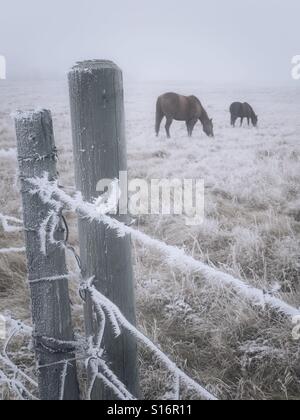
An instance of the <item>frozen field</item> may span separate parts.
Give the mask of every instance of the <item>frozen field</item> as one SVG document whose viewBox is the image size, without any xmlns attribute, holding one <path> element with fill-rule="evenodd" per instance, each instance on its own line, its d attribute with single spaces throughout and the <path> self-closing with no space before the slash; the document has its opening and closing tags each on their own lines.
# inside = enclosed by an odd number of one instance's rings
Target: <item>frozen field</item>
<svg viewBox="0 0 300 420">
<path fill-rule="evenodd" d="M 200 227 L 187 227 L 181 217 L 142 217 L 137 220 L 136 227 L 170 244 L 183 247 L 196 258 L 219 268 L 267 291 L 275 291 L 283 300 L 300 307 L 300 118 L 299 113 L 300 89 L 292 88 L 211 88 L 199 85 L 155 83 L 126 86 L 126 104 L 129 175 L 135 178 L 204 178 L 206 188 L 206 222 Z M 300 399 L 300 362 L 299 343 L 292 339 L 292 325 L 285 318 L 251 306 L 230 290 L 213 288 L 206 284 L 204 278 L 187 276 L 169 270 L 158 257 L 147 249 L 134 245 L 134 261 L 138 306 L 139 328 L 163 348 L 182 368 L 221 398 L 238 399 Z M 19 193 L 16 187 L 16 162 L 14 158 L 15 139 L 13 123 L 8 115 L 15 110 L 39 107 L 48 108 L 53 112 L 56 141 L 59 151 L 59 167 L 61 184 L 73 186 L 72 150 L 67 86 L 60 82 L 18 83 L 0 82 L 0 213 L 21 218 Z M 199 122 L 191 140 L 187 137 L 185 124 L 175 122 L 171 129 L 173 139 L 166 140 L 163 124 L 159 139 L 154 136 L 155 106 L 157 96 L 167 91 L 198 95 L 215 124 L 215 140 L 205 137 Z M 24 256 L 19 254 L 0 255 L 0 312 L 10 311 L 13 317 L 29 322 L 29 301 L 26 283 L 26 266 Z M 145 398 L 167 398 L 169 391 L 165 372 L 158 367 L 145 350 L 141 350 L 141 381 Z M 257 129 L 247 127 L 231 129 L 228 108 L 236 100 L 246 101 L 253 105 L 259 117 L 259 125 Z M 0 225 L 0 248 L 24 246 L 21 234 L 4 234 Z M 72 242 L 76 245 L 76 220 L 70 220 Z M 74 309 L 77 328 L 81 325 L 79 308 L 74 303 Z M 1 398 L 9 398 L 8 393 L 3 393 Z"/>
</svg>

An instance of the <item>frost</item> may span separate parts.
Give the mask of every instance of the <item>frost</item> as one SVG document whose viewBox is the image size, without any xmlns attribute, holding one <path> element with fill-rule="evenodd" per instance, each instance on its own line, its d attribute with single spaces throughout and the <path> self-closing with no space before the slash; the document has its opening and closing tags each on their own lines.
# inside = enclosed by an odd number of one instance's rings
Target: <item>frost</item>
<svg viewBox="0 0 300 420">
<path fill-rule="evenodd" d="M 37 382 L 21 369 L 12 361 L 8 352 L 8 349 L 14 338 L 18 335 L 22 334 L 29 338 L 32 334 L 32 328 L 19 321 L 15 321 L 10 317 L 6 317 L 7 337 L 0 352 L 0 365 L 3 365 L 0 369 L 0 385 L 5 385 L 21 400 L 37 400 L 37 398 L 32 392 L 36 393 L 38 386 Z"/>
<path fill-rule="evenodd" d="M 151 237 L 106 215 L 107 208 L 105 204 L 95 206 L 95 204 L 84 202 L 80 193 L 75 194 L 75 196 L 71 197 L 59 188 L 57 182 L 49 182 L 47 173 L 41 178 L 37 178 L 29 180 L 32 184 L 34 188 L 32 194 L 39 194 L 44 202 L 50 205 L 55 209 L 59 208 L 63 204 L 68 210 L 73 212 L 86 220 L 104 223 L 108 228 L 114 230 L 120 238 L 128 235 L 145 246 L 153 250 L 159 251 L 167 265 L 180 270 L 185 273 L 198 273 L 202 275 L 207 282 L 214 284 L 232 288 L 245 299 L 251 302 L 255 305 L 265 307 L 268 305 L 279 312 L 292 318 L 300 314 L 299 310 L 280 299 L 267 293 L 263 290 L 250 286 L 240 279 L 194 259 L 193 257 L 186 254 L 184 250 L 167 244 Z"/>
<path fill-rule="evenodd" d="M 180 384 L 184 385 L 188 388 L 195 391 L 203 398 L 209 400 L 216 400 L 216 397 L 214 396 L 182 371 L 150 340 L 129 323 L 119 310 L 119 308 L 98 291 L 97 291 L 93 285 L 93 278 L 82 284 L 82 289 L 88 292 L 95 306 L 99 308 L 107 315 L 113 329 L 117 338 L 122 329 L 127 331 L 137 339 L 137 341 L 146 346 L 155 356 L 162 365 L 169 370 L 173 377 L 173 387 L 177 398 L 179 396 L 180 388 Z M 121 399 L 132 399 L 124 389 L 124 387 L 106 365 L 104 371 L 110 380 L 110 388 L 115 391 L 116 395 Z M 90 388 L 90 392 L 97 377 L 104 379 L 102 374 L 99 375 L 95 359 L 92 360 L 94 374 Z M 104 360 L 100 360 L 99 365 L 103 367 Z M 104 328 L 100 325 L 100 329 Z M 98 351 L 96 347 L 94 351 Z"/>
<path fill-rule="evenodd" d="M 44 109 L 40 108 L 36 108 L 36 109 L 25 111 L 18 110 L 10 114 L 11 118 L 15 120 L 15 121 L 19 121 L 31 119 L 31 120 L 37 115 L 45 111 Z"/>
<path fill-rule="evenodd" d="M 26 252 L 26 251 L 25 247 L 18 248 L 14 248 L 12 247 L 10 248 L 0 248 L 0 254 L 5 254 L 18 253 L 22 253 Z"/>
<path fill-rule="evenodd" d="M 8 216 L 6 216 L 0 213 L 0 222 L 2 225 L 5 232 L 10 233 L 18 232 L 22 231 L 22 229 L 23 221 L 14 217 Z M 15 225 L 19 225 L 20 226 L 15 226 Z"/>
</svg>

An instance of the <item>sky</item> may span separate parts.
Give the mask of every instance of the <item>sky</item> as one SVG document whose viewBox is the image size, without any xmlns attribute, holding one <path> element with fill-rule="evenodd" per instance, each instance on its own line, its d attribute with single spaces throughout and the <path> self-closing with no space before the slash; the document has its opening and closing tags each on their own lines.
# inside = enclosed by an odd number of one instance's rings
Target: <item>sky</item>
<svg viewBox="0 0 300 420">
<path fill-rule="evenodd" d="M 6 57 L 8 79 L 47 78 L 64 77 L 71 65 L 79 60 L 98 58 L 112 59 L 122 68 L 127 78 L 134 80 L 178 80 L 198 81 L 221 84 L 228 82 L 283 84 L 291 82 L 291 61 L 293 56 L 300 54 L 300 0 L 184 0 L 76 0 L 0 0 L 0 54 Z"/>
</svg>

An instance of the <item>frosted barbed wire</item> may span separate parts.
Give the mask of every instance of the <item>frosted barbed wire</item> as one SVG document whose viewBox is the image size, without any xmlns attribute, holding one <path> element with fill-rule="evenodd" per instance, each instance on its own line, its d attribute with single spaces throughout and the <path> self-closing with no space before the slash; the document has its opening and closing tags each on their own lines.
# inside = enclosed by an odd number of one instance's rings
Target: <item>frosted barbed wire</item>
<svg viewBox="0 0 300 420">
<path fill-rule="evenodd" d="M 19 321 L 15 321 L 10 317 L 4 317 L 6 322 L 7 334 L 7 338 L 0 353 L 0 362 L 7 373 L 3 370 L 0 370 L 0 385 L 7 385 L 10 390 L 17 395 L 18 398 L 22 400 L 26 399 L 37 400 L 39 399 L 26 387 L 25 383 L 29 384 L 32 388 L 37 390 L 38 384 L 14 363 L 8 355 L 8 348 L 12 340 L 19 334 L 23 334 L 27 337 L 32 336 L 32 328 Z"/>
<path fill-rule="evenodd" d="M 17 373 L 21 376 L 32 385 L 37 388 L 37 383 L 31 378 L 17 367 L 9 358 L 7 350 L 11 342 L 16 335 L 20 333 L 25 333 L 26 337 L 29 335 L 29 331 L 32 332 L 32 329 L 30 329 L 20 322 L 13 322 L 9 319 L 6 318 L 6 323 L 8 326 L 7 334 L 7 338 L 4 343 L 2 351 L 2 355 L 0 355 L 0 360 L 9 367 L 13 369 Z"/>
<path fill-rule="evenodd" d="M 101 203 L 93 204 L 84 202 L 78 192 L 75 198 L 69 196 L 58 188 L 57 183 L 50 183 L 45 175 L 42 181 L 44 185 L 40 192 L 40 187 L 31 193 L 37 193 L 41 195 L 42 199 L 53 207 L 54 211 L 42 228 L 46 229 L 51 220 L 52 233 L 59 219 L 58 215 L 54 216 L 55 212 L 59 212 L 64 207 L 85 219 L 98 221 L 117 231 L 119 236 L 130 234 L 136 239 L 146 245 L 163 253 L 168 264 L 172 266 L 176 266 L 183 270 L 189 269 L 199 271 L 198 264 L 202 264 L 185 254 L 183 250 L 175 247 L 171 247 L 160 241 L 154 239 L 111 218 L 105 214 L 107 210 Z M 180 394 L 180 385 L 183 384 L 205 398 L 215 400 L 216 398 L 184 373 L 157 347 L 146 337 L 130 324 L 115 305 L 102 295 L 91 284 L 85 287 L 91 295 L 96 313 L 103 319 L 106 315 L 112 326 L 115 337 L 119 336 L 124 329 L 145 345 L 156 355 L 157 359 L 167 367 L 173 378 L 174 398 Z M 134 399 L 115 375 L 102 358 L 103 352 L 102 343 L 105 324 L 105 320 L 100 324 L 96 336 L 96 346 L 91 345 L 86 356 L 89 365 L 92 369 L 92 381 L 89 387 L 88 395 L 91 396 L 96 379 L 98 378 L 122 400 L 129 400 Z M 66 367 L 65 360 L 62 374 L 61 397 L 63 399 Z M 214 274 L 226 274 L 203 264 L 207 268 L 213 270 Z M 55 241 L 50 233 L 48 240 Z M 34 185 L 39 186 L 40 180 Z M 45 232 L 45 242 L 48 238 Z M 285 303 L 279 300 L 281 306 Z M 240 281 L 231 277 L 236 281 Z"/>
<path fill-rule="evenodd" d="M 4 232 L 9 233 L 19 232 L 22 231 L 23 227 L 23 221 L 14 217 L 8 216 L 1 213 L 0 214 L 0 223 L 2 224 L 4 231 Z M 9 222 L 13 223 L 14 225 L 11 225 Z M 13 226 L 15 225 L 19 225 L 20 226 Z"/>
<path fill-rule="evenodd" d="M 19 399 L 25 400 L 24 395 L 31 400 L 39 400 L 33 395 L 31 391 L 27 389 L 25 383 L 29 383 L 34 389 L 38 389 L 38 384 L 17 366 L 8 356 L 7 349 L 13 338 L 21 333 L 31 338 L 33 332 L 32 328 L 19 321 L 15 321 L 10 317 L 4 317 L 8 328 L 7 333 L 8 337 L 3 346 L 0 356 L 0 362 L 10 373 L 6 373 L 0 369 L 0 386 L 7 385 L 11 391 L 17 395 Z M 96 373 L 88 391 L 88 395 L 92 393 L 93 383 L 98 377 L 105 385 L 105 386 L 112 390 L 116 396 L 122 400 L 135 400 L 131 393 L 127 390 L 125 386 L 116 376 L 108 366 L 105 361 L 100 358 L 104 352 L 97 351 L 101 348 L 105 325 L 98 326 L 103 333 L 100 336 L 98 341 L 94 347 L 92 338 L 89 342 L 91 343 L 88 346 L 86 341 L 80 338 L 77 342 L 60 342 L 60 344 L 73 344 L 76 349 L 77 356 L 75 360 L 87 360 L 89 364 L 97 363 L 97 368 Z M 64 396 L 68 365 L 72 360 L 63 360 L 52 365 L 55 366 L 63 365 L 62 369 L 61 378 L 59 399 L 63 400 Z M 48 339 L 48 342 L 52 342 L 56 345 L 57 340 Z M 45 367 L 46 366 L 39 366 L 38 369 Z"/>
<path fill-rule="evenodd" d="M 99 292 L 93 285 L 94 278 L 92 278 L 82 285 L 82 288 L 88 292 L 94 304 L 102 307 L 105 313 L 110 313 L 109 319 L 114 323 L 117 322 L 118 325 L 127 331 L 137 339 L 141 343 L 150 349 L 150 350 L 156 357 L 174 376 L 174 388 L 176 395 L 179 393 L 180 382 L 184 383 L 186 387 L 195 391 L 203 398 L 209 400 L 217 400 L 217 398 L 191 378 L 180 369 L 178 368 L 176 364 L 171 361 L 166 354 L 161 351 L 158 347 L 127 320 L 116 305 Z M 114 324 L 112 328 L 115 328 Z"/>
<path fill-rule="evenodd" d="M 132 400 L 136 400 L 135 399 L 134 397 L 126 397 L 122 392 L 119 386 L 118 386 L 110 380 L 100 372 L 99 371 L 99 365 L 98 360 L 92 358 L 89 365 L 92 373 L 92 379 L 88 392 L 88 400 L 92 400 L 92 393 L 96 380 L 96 379 L 100 379 L 104 384 L 107 388 L 108 388 L 117 396 L 119 400 L 123 401 L 128 400 L 128 401 Z"/>
<path fill-rule="evenodd" d="M 115 337 L 119 337 L 122 333 L 121 326 L 131 332 L 138 339 L 148 346 L 155 353 L 157 358 L 173 373 L 175 372 L 174 388 L 179 396 L 180 386 L 180 380 L 184 380 L 188 386 L 200 393 L 203 398 L 212 399 L 216 398 L 182 372 L 153 344 L 149 346 L 150 341 L 136 330 L 131 324 L 125 325 L 121 312 L 117 312 L 109 301 L 101 302 L 98 297 L 93 295 L 95 311 L 103 320 L 99 325 L 99 330 L 96 335 L 96 345 L 90 347 L 85 356 L 89 362 L 93 372 L 93 382 L 90 384 L 89 391 L 90 396 L 93 389 L 93 384 L 98 377 L 120 400 L 135 400 L 136 398 L 127 390 L 125 385 L 121 382 L 102 358 L 103 353 L 102 344 L 104 335 L 106 314 L 112 326 Z M 2 371 L 0 384 L 6 384 L 20 399 L 24 399 L 24 395 L 33 400 L 38 399 L 26 387 L 18 377 L 35 388 L 38 387 L 37 383 L 18 367 L 10 359 L 6 350 L 9 344 L 12 340 L 19 332 L 23 331 L 28 335 L 32 335 L 32 329 L 21 323 L 10 321 L 11 329 L 3 350 L 3 355 L 0 355 L 0 360 L 9 370 L 13 375 L 12 379 Z M 51 211 L 42 224 L 39 232 L 41 243 L 41 247 L 46 254 L 46 245 L 48 239 L 51 243 L 62 244 L 54 239 L 54 231 L 59 219 L 55 211 Z M 60 391 L 59 399 L 63 400 L 64 396 L 67 371 L 69 360 L 61 361 L 63 365 L 61 376 Z M 74 274 L 58 277 L 31 280 L 31 282 L 56 281 L 73 275 Z M 98 214 L 102 212 L 102 205 L 99 199 L 95 204 Z M 110 201 L 103 202 L 105 208 L 105 212 L 111 209 Z M 61 204 L 53 203 L 56 211 L 62 208 Z M 46 233 L 51 222 L 50 234 Z"/>
<path fill-rule="evenodd" d="M 192 389 L 201 395 L 201 397 L 210 400 L 217 400 L 214 396 L 190 378 L 182 371 L 160 350 L 146 337 L 130 324 L 115 305 L 96 290 L 92 283 L 94 278 L 92 278 L 82 284 L 81 289 L 89 293 L 91 299 L 96 310 L 101 312 L 101 322 L 98 322 L 98 331 L 95 336 L 100 336 L 100 340 L 94 346 L 92 337 L 90 340 L 90 348 L 88 352 L 87 364 L 91 371 L 92 378 L 88 389 L 87 398 L 89 401 L 97 378 L 100 379 L 106 387 L 107 387 L 121 400 L 136 400 L 136 398 L 129 392 L 125 386 L 117 377 L 102 358 L 103 352 L 101 348 L 106 321 L 106 314 L 111 323 L 115 338 L 117 338 L 122 334 L 121 327 L 133 335 L 137 340 L 145 345 L 155 354 L 157 359 L 171 372 L 174 378 L 174 394 L 178 395 L 179 400 L 180 388 L 180 382 L 183 381 L 187 387 Z"/>
<path fill-rule="evenodd" d="M 36 284 L 46 282 L 46 283 L 49 282 L 49 283 L 54 282 L 65 280 L 77 279 L 78 277 L 78 273 L 72 272 L 70 272 L 70 273 L 62 275 L 57 276 L 47 277 L 36 279 L 28 279 L 28 282 L 31 284 Z"/>
<path fill-rule="evenodd" d="M 88 389 L 88 399 L 90 399 L 96 379 L 100 379 L 117 397 L 123 400 L 133 400 L 135 399 L 126 388 L 124 384 L 122 383 L 108 366 L 102 358 L 104 351 L 102 344 L 106 322 L 106 317 L 104 312 L 100 306 L 96 303 L 94 307 L 95 312 L 98 319 L 98 331 L 96 331 L 94 339 L 87 340 L 88 345 L 88 349 L 86 353 L 86 360 L 92 371 L 92 381 Z M 58 241 L 55 238 L 55 231 L 62 218 L 66 222 L 61 213 L 63 205 L 55 206 L 56 211 L 49 211 L 47 215 L 43 221 L 39 230 L 39 234 L 41 245 L 41 250 L 46 256 L 47 248 L 47 242 L 59 246 L 70 252 L 70 247 L 68 243 L 68 234 L 66 240 Z M 56 281 L 78 277 L 78 273 L 71 273 L 65 276 L 58 276 L 50 278 L 43 278 L 35 280 L 30 280 L 30 284 L 42 282 Z M 66 377 L 68 365 L 69 361 L 65 361 L 63 367 L 61 376 L 60 391 L 60 395 L 59 399 L 62 400 L 64 396 Z M 108 196 L 108 199 L 104 198 L 95 202 L 95 206 L 105 205 L 107 210 L 115 209 L 116 204 L 115 200 L 110 200 Z M 107 313 L 108 317 L 112 317 L 111 322 L 115 327 L 113 330 L 115 337 L 121 335 L 121 331 L 113 314 Z M 93 371 L 93 366 L 97 361 L 97 372 Z M 57 213 L 58 209 L 60 212 L 60 217 Z M 113 190 L 114 194 L 117 192 Z M 67 231 L 68 228 L 66 224 Z M 82 279 L 80 274 L 81 281 Z M 78 361 L 78 353 L 77 358 Z"/>
<path fill-rule="evenodd" d="M 63 369 L 61 375 L 60 392 L 59 400 L 62 401 L 64 398 L 65 390 L 65 386 L 68 369 L 69 362 L 67 361 L 66 361 L 63 366 Z"/>
<path fill-rule="evenodd" d="M 45 218 L 41 224 L 39 229 L 40 245 L 41 253 L 45 256 L 46 256 L 46 252 L 47 236 L 47 227 L 49 223 L 49 222 L 53 216 L 54 215 L 56 215 L 56 212 L 52 211 L 50 211 L 46 218 Z"/>
<path fill-rule="evenodd" d="M 128 391 L 126 387 L 117 377 L 108 366 L 103 359 L 99 358 L 98 363 L 100 368 L 103 372 L 104 373 L 106 378 L 109 380 L 110 384 L 114 385 L 114 387 L 118 388 L 119 392 L 124 395 L 123 396 L 123 400 L 136 400 L 136 398 Z"/>
<path fill-rule="evenodd" d="M 63 246 L 61 247 L 66 248 L 63 242 L 62 241 L 58 241 L 55 239 L 55 235 L 56 229 L 60 221 L 60 219 L 56 211 L 51 210 L 41 224 L 39 230 L 40 245 L 41 253 L 46 256 L 47 252 L 47 238 L 51 244 L 56 245 Z"/>
<path fill-rule="evenodd" d="M 122 333 L 114 314 L 109 311 L 103 310 L 102 306 L 95 299 L 93 303 L 97 319 L 97 328 L 93 337 L 87 338 L 88 348 L 86 362 L 86 367 L 90 369 L 92 377 L 87 391 L 87 399 L 91 401 L 92 394 L 96 380 L 98 379 L 102 381 L 104 385 L 108 388 L 121 400 L 136 400 L 136 398 L 128 391 L 126 387 L 119 379 L 109 367 L 105 361 L 103 360 L 104 348 L 103 342 L 106 325 L 106 314 L 110 321 L 115 338 L 119 337 Z M 83 290 L 87 291 L 85 287 L 86 283 L 82 281 L 79 292 Z"/>
<path fill-rule="evenodd" d="M 25 335 L 29 336 L 31 335 L 33 331 L 32 327 L 31 327 L 27 325 L 21 321 L 17 320 L 15 320 L 10 316 L 5 316 L 4 318 L 6 322 L 6 325 L 10 326 L 10 328 L 15 328 L 13 329 L 19 328 L 21 333 L 22 332 Z"/>
<path fill-rule="evenodd" d="M 292 318 L 300 315 L 300 310 L 283 301 L 283 300 L 266 293 L 262 290 L 249 285 L 243 281 L 197 260 L 191 256 L 187 255 L 185 251 L 177 247 L 168 245 L 164 242 L 153 238 L 105 214 L 106 208 L 89 203 L 84 201 L 80 193 L 76 193 L 75 197 L 70 196 L 59 188 L 57 181 L 51 183 L 48 179 L 48 174 L 44 174 L 43 178 L 35 178 L 28 180 L 35 188 L 30 192 L 33 194 L 39 194 L 43 201 L 51 206 L 55 209 L 59 209 L 62 204 L 82 218 L 91 222 L 96 221 L 103 223 L 109 228 L 115 230 L 118 236 L 123 237 L 130 234 L 134 239 L 152 249 L 160 252 L 164 257 L 165 262 L 171 267 L 176 268 L 183 272 L 188 272 L 199 273 L 209 282 L 223 286 L 228 286 L 234 289 L 247 300 L 251 301 L 255 305 L 263 307 L 268 305 L 280 313 L 288 316 Z"/>
<path fill-rule="evenodd" d="M 8 233 L 12 233 L 21 232 L 23 229 L 23 221 L 17 218 L 10 216 L 4 215 L 0 212 L 0 224 L 2 225 L 4 232 Z M 11 247 L 7 248 L 0 248 L 0 254 L 23 253 L 26 251 L 25 247 Z"/>
<path fill-rule="evenodd" d="M 20 253 L 24 253 L 26 252 L 26 248 L 25 247 L 17 248 L 12 247 L 10 248 L 0 248 L 0 254 L 7 254 L 16 253 L 16 254 Z"/>
<path fill-rule="evenodd" d="M 5 373 L 0 370 L 0 386 L 6 385 L 13 393 L 17 395 L 17 397 L 21 400 L 25 400 L 24 396 L 25 394 L 32 400 L 39 400 L 35 396 L 30 393 L 23 384 L 22 382 L 14 378 L 12 379 L 8 377 Z"/>
<path fill-rule="evenodd" d="M 96 309 L 100 314 L 103 322 L 98 325 L 99 330 L 96 334 L 97 338 L 94 346 L 92 337 L 89 341 L 90 343 L 84 357 L 92 370 L 92 380 L 88 390 L 88 399 L 90 399 L 94 384 L 97 378 L 101 379 L 105 386 L 112 390 L 117 397 L 122 400 L 135 400 L 136 398 L 128 391 L 126 387 L 117 377 L 102 358 L 103 352 L 101 348 L 104 335 L 105 323 L 105 312 L 113 327 L 114 337 L 118 337 L 122 334 L 121 327 L 129 332 L 139 341 L 148 347 L 156 356 L 159 361 L 171 372 L 174 377 L 174 394 L 178 397 L 180 390 L 180 382 L 182 382 L 189 388 L 194 390 L 205 399 L 216 400 L 216 398 L 182 371 L 159 349 L 146 337 L 130 324 L 115 305 L 96 290 L 92 283 L 93 278 L 80 286 L 90 294 L 90 295 Z M 5 373 L 0 371 L 2 378 L 0 384 L 6 384 L 22 399 L 22 392 L 32 399 L 37 399 L 25 386 L 21 381 L 16 379 L 19 376 L 25 381 L 30 383 L 35 389 L 38 385 L 27 375 L 14 364 L 8 356 L 6 349 L 11 341 L 17 334 L 21 332 L 28 336 L 32 335 L 33 329 L 20 322 L 6 317 L 7 322 L 10 327 L 9 333 L 3 351 L 3 355 L 0 355 L 0 362 L 7 366 L 13 374 L 13 378 L 9 378 Z M 58 362 L 63 365 L 61 377 L 60 392 L 60 400 L 64 397 L 65 384 L 69 360 Z M 73 345 L 82 350 L 83 346 L 79 343 L 74 342 Z"/>
</svg>

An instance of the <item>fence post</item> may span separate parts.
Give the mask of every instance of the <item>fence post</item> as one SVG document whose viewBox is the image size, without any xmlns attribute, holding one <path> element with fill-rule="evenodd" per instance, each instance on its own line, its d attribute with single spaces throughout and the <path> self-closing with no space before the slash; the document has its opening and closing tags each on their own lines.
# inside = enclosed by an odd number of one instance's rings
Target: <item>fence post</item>
<svg viewBox="0 0 300 420">
<path fill-rule="evenodd" d="M 87 61 L 75 65 L 69 74 L 69 81 L 76 183 L 77 190 L 81 191 L 85 200 L 90 201 L 99 196 L 96 187 L 99 180 L 106 179 L 119 179 L 119 171 L 127 171 L 127 158 L 125 134 L 123 82 L 121 70 L 113 63 L 108 61 Z M 115 232 L 109 231 L 105 226 L 95 222 L 91 223 L 85 220 L 79 220 L 79 227 L 80 248 L 83 270 L 83 275 L 87 278 L 95 276 L 97 289 L 117 305 L 132 324 L 136 323 L 131 246 L 131 237 L 118 238 Z M 136 340 L 126 333 L 116 340 L 113 336 L 111 329 L 107 327 L 104 338 L 104 342 L 107 358 L 114 372 L 133 394 L 137 396 L 138 390 L 137 347 Z M 91 399 L 100 400 L 111 400 L 117 397 L 106 390 L 101 382 L 97 380 Z M 93 325 L 94 321 L 91 302 L 87 301 L 86 308 L 86 331 L 88 336 L 92 336 L 95 329 Z M 117 215 L 119 221 L 127 221 L 125 216 Z"/>
<path fill-rule="evenodd" d="M 46 218 L 52 208 L 43 202 L 37 194 L 33 196 L 29 192 L 32 187 L 27 180 L 33 177 L 41 177 L 45 172 L 49 173 L 49 179 L 53 180 L 57 178 L 56 161 L 56 153 L 51 115 L 50 111 L 44 110 L 28 112 L 18 112 L 15 117 L 19 167 L 21 183 L 28 268 L 29 283 L 31 291 L 32 313 L 35 348 L 39 370 L 39 383 L 40 399 L 45 400 L 79 400 L 79 390 L 74 359 L 74 344 L 68 343 L 74 341 L 72 328 L 65 253 L 62 248 L 47 241 L 46 246 L 46 252 L 42 251 L 39 230 L 42 223 Z M 60 224 L 57 228 L 54 236 L 57 241 L 64 240 L 64 230 Z M 46 280 L 37 282 L 33 280 L 45 279 L 65 275 L 66 279 L 52 281 Z M 61 361 L 70 360 L 67 365 Z M 64 382 L 61 377 L 65 377 Z"/>
</svg>

